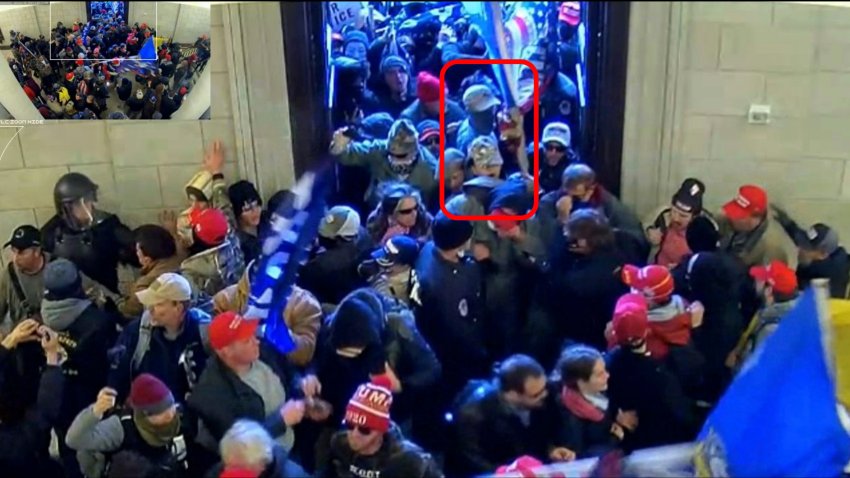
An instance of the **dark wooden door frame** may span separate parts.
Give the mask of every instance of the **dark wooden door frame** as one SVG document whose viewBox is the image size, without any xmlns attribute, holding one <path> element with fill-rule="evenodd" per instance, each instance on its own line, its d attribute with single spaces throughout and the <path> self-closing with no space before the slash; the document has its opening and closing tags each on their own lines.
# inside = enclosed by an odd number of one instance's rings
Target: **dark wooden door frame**
<svg viewBox="0 0 850 478">
<path fill-rule="evenodd" d="M 587 25 L 589 34 L 587 40 L 587 93 L 588 103 L 582 134 L 583 156 L 596 170 L 601 183 L 616 195 L 620 189 L 626 83 L 628 62 L 629 2 L 587 2 Z M 325 101 L 328 86 L 325 79 L 327 60 L 324 49 L 324 12 L 322 2 L 281 2 L 281 11 L 295 171 L 297 176 L 309 168 L 326 151 L 331 135 L 331 119 Z"/>
<path fill-rule="evenodd" d="M 594 168 L 602 184 L 617 196 L 620 192 L 627 76 L 630 2 L 587 2 L 588 10 L 587 67 L 588 105 L 585 117 L 586 122 L 582 132 L 585 158 Z"/>
<path fill-rule="evenodd" d="M 325 102 L 327 88 L 326 81 L 327 61 L 324 45 L 324 23 L 323 2 L 280 2 L 281 12 L 290 118 L 292 137 L 295 173 L 298 177 L 311 166 L 327 150 L 331 135 L 330 113 Z"/>
</svg>

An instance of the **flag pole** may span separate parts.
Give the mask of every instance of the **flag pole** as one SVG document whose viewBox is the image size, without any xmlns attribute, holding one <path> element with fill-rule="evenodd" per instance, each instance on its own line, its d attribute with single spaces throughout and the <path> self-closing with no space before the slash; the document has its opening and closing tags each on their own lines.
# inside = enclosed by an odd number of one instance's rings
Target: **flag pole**
<svg viewBox="0 0 850 478">
<path fill-rule="evenodd" d="M 820 278 L 812 280 L 811 284 L 814 290 L 817 309 L 818 320 L 820 325 L 821 335 L 821 339 L 825 356 L 825 362 L 831 376 L 835 379 L 835 358 L 833 350 L 833 345 L 832 321 L 828 303 L 830 295 L 829 286 L 829 280 L 824 278 Z"/>
</svg>

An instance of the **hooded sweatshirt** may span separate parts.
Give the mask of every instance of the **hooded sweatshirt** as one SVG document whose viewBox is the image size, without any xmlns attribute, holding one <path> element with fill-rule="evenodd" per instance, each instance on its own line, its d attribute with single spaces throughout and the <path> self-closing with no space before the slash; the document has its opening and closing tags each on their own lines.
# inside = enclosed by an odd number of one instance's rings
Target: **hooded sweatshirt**
<svg viewBox="0 0 850 478">
<path fill-rule="evenodd" d="M 59 341 L 68 355 L 68 359 L 63 363 L 62 368 L 66 378 L 63 396 L 62 410 L 59 421 L 59 429 L 67 427 L 76 414 L 95 399 L 100 388 L 105 384 L 108 369 L 107 350 L 113 344 L 115 328 L 108 316 L 88 299 L 76 298 L 70 298 L 59 300 L 43 299 L 41 311 L 45 324 L 57 331 L 59 336 Z"/>
</svg>

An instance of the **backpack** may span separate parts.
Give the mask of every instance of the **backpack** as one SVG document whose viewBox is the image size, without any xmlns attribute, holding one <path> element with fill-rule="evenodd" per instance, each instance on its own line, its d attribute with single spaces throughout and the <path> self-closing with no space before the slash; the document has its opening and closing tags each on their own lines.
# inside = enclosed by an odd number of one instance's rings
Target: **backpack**
<svg viewBox="0 0 850 478">
<path fill-rule="evenodd" d="M 132 375 L 139 369 L 146 354 L 150 347 L 151 336 L 153 327 L 150 317 L 150 312 L 146 309 L 140 320 L 139 334 L 133 354 L 130 362 Z M 210 321 L 210 316 L 202 311 L 193 308 L 188 311 L 186 320 L 197 321 L 200 325 L 199 329 L 204 347 L 208 342 L 208 325 Z M 187 377 L 190 388 L 196 383 L 197 376 L 194 381 L 191 378 L 193 374 L 187 369 Z M 192 364 L 187 362 L 182 365 L 188 369 Z"/>
<path fill-rule="evenodd" d="M 122 451 L 131 451 L 137 453 L 150 461 L 158 471 L 156 476 L 163 478 L 175 478 L 186 476 L 188 465 L 186 460 L 187 454 L 187 445 L 185 437 L 182 433 L 178 435 L 172 440 L 167 460 L 157 460 L 144 452 L 144 448 L 151 448 L 142 439 L 133 421 L 133 413 L 131 409 L 123 408 L 114 411 L 110 416 L 118 416 L 123 430 L 124 439 L 119 447 L 111 452 L 101 453 L 103 461 L 103 471 L 101 476 L 107 476 L 115 455 Z M 178 405 L 178 414 L 183 414 Z"/>
</svg>

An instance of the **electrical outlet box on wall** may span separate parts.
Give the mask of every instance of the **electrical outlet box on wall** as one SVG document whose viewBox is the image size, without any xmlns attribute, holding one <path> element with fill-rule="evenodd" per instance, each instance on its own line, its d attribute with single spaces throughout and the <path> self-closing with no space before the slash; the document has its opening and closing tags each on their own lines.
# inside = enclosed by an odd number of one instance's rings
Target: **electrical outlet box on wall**
<svg viewBox="0 0 850 478">
<path fill-rule="evenodd" d="M 749 109 L 748 118 L 748 124 L 756 124 L 765 125 L 770 123 L 771 109 L 770 105 L 751 104 Z"/>
</svg>

